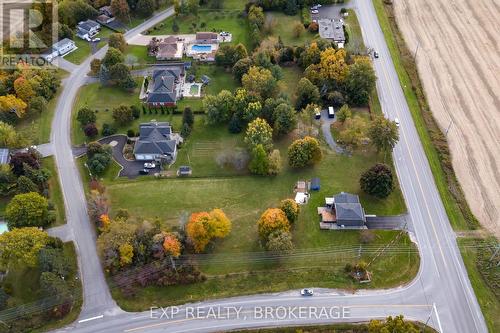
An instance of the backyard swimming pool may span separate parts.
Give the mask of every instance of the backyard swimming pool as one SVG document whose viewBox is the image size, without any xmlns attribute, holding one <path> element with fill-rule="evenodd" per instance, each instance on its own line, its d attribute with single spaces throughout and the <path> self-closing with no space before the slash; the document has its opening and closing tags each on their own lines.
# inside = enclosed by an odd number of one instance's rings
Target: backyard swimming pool
<svg viewBox="0 0 500 333">
<path fill-rule="evenodd" d="M 8 227 L 6 222 L 0 222 L 0 234 L 1 234 L 8 231 Z"/>
<path fill-rule="evenodd" d="M 210 45 L 200 45 L 194 44 L 196 45 L 192 45 L 191 50 L 195 52 L 204 53 L 208 53 L 212 51 L 212 46 Z"/>
</svg>

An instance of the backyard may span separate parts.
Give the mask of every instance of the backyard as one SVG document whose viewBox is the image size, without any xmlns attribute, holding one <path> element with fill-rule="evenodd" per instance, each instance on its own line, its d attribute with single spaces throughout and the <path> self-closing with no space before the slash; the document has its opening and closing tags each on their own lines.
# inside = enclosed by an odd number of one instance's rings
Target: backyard
<svg viewBox="0 0 500 333">
<path fill-rule="evenodd" d="M 135 91 L 131 93 L 114 86 L 103 86 L 99 83 L 88 84 L 80 89 L 74 104 L 72 120 L 72 142 L 77 145 L 89 141 L 85 136 L 76 118 L 77 111 L 82 107 L 86 106 L 97 111 L 96 127 L 101 130 L 103 124 L 106 123 L 114 126 L 114 121 L 112 117 L 112 110 L 122 104 L 127 106 L 136 105 L 141 108 L 141 116 L 128 125 L 116 127 L 118 133 L 125 134 L 129 128 L 137 131 L 140 123 L 152 120 L 162 121 L 166 121 L 170 120 L 170 116 L 161 112 L 144 114 L 139 97 L 139 89 L 143 81 L 143 77 L 137 77 L 136 82 L 138 86 Z M 195 65 L 188 73 L 194 74 L 196 78 L 196 82 L 199 82 L 202 75 L 206 75 L 210 77 L 210 83 L 202 88 L 202 94 L 215 94 L 224 89 L 234 90 L 238 85 L 230 72 L 227 71 L 220 67 L 213 65 Z M 191 107 L 194 111 L 202 111 L 202 98 L 181 98 L 177 103 L 177 108 L 180 112 L 187 106 Z M 106 96 L 105 100 L 99 96 Z"/>
<path fill-rule="evenodd" d="M 277 38 L 279 36 L 285 45 L 292 46 L 302 46 L 308 41 L 314 38 L 318 33 L 311 33 L 306 29 L 302 32 L 300 36 L 296 36 L 293 29 L 294 25 L 298 23 L 302 24 L 300 19 L 299 14 L 292 16 L 287 15 L 283 13 L 277 12 L 266 12 L 266 19 L 268 22 L 268 24 L 274 27 L 269 35 Z"/>
</svg>

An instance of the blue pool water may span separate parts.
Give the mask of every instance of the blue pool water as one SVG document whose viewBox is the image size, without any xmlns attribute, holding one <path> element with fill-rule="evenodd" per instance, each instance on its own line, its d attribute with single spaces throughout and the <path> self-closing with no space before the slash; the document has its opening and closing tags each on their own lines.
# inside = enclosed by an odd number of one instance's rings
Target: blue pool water
<svg viewBox="0 0 500 333">
<path fill-rule="evenodd" d="M 8 231 L 7 223 L 5 222 L 0 222 L 0 234 L 1 234 Z"/>
<path fill-rule="evenodd" d="M 210 45 L 193 45 L 192 48 L 193 51 L 198 52 L 211 52 L 212 48 L 212 46 Z"/>
</svg>

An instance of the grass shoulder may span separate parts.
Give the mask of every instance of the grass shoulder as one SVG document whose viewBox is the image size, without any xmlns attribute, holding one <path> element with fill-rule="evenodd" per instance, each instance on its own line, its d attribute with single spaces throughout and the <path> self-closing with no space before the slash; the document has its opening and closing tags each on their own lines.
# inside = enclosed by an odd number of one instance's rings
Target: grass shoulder
<svg viewBox="0 0 500 333">
<path fill-rule="evenodd" d="M 489 260 L 491 259 L 497 243 L 494 239 L 479 239 L 463 238 L 457 240 L 467 272 L 473 288 L 486 321 L 489 332 L 496 332 L 500 331 L 500 319 L 498 315 L 500 312 L 500 293 L 499 289 L 500 281 L 500 267 Z"/>
</svg>

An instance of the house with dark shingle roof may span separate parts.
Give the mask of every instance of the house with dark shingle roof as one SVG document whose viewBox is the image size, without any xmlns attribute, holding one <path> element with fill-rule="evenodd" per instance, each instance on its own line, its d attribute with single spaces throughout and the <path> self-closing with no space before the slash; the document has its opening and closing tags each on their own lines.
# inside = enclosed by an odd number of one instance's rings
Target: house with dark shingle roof
<svg viewBox="0 0 500 333">
<path fill-rule="evenodd" d="M 150 107 L 157 107 L 166 106 L 171 107 L 176 105 L 176 102 L 180 95 L 182 88 L 184 77 L 184 67 L 181 65 L 177 66 L 172 66 L 155 69 L 153 73 L 147 89 L 145 101 Z"/>
<path fill-rule="evenodd" d="M 322 224 L 336 224 L 334 225 L 324 227 L 324 229 L 339 229 L 343 228 L 352 229 L 365 229 L 366 219 L 365 212 L 359 200 L 359 196 L 358 195 L 342 192 L 334 196 L 325 198 L 325 207 L 318 207 L 318 213 L 320 217 L 320 226 L 323 228 Z"/>
<path fill-rule="evenodd" d="M 164 162 L 170 164 L 176 161 L 175 160 L 177 155 L 177 146 L 179 142 L 179 136 L 172 132 L 172 128 L 168 122 L 153 122 L 149 123 L 144 123 L 140 124 L 139 137 L 134 146 L 134 155 L 136 160 L 145 161 L 155 161 Z"/>
<path fill-rule="evenodd" d="M 93 37 L 97 34 L 98 34 L 101 28 L 100 24 L 93 20 L 87 19 L 89 20 L 79 22 L 77 26 L 77 36 L 81 38 L 82 39 L 87 40 Z"/>
</svg>

